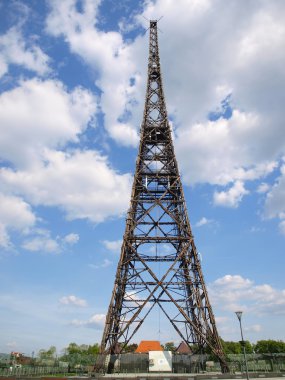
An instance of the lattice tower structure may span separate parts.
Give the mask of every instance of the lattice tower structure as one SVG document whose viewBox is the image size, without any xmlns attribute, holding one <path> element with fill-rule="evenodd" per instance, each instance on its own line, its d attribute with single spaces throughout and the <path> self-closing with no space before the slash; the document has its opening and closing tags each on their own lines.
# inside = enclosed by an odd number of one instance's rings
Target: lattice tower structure
<svg viewBox="0 0 285 380">
<path fill-rule="evenodd" d="M 149 55 L 147 87 L 143 120 L 141 127 L 139 148 L 129 210 L 127 215 L 125 231 L 112 294 L 104 329 L 101 346 L 101 353 L 121 353 L 142 325 L 155 306 L 164 314 L 177 333 L 188 346 L 195 347 L 202 353 L 207 346 L 220 361 L 223 372 L 229 371 L 218 334 L 214 316 L 205 284 L 198 253 L 194 241 L 188 217 L 183 189 L 174 150 L 170 126 L 168 119 L 162 82 L 157 31 L 157 21 L 150 21 Z"/>
</svg>

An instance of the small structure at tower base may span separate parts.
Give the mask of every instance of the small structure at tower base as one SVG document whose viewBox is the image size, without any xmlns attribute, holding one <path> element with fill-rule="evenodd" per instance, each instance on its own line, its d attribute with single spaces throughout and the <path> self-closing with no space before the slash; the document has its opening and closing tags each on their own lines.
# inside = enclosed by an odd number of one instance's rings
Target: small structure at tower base
<svg viewBox="0 0 285 380">
<path fill-rule="evenodd" d="M 151 351 L 163 351 L 163 349 L 159 341 L 150 341 L 142 340 L 135 351 L 135 353 L 147 353 Z"/>
<path fill-rule="evenodd" d="M 148 354 L 148 364 L 149 362 L 148 372 L 172 372 L 172 352 L 168 351 L 164 351 L 159 341 L 146 341 L 142 340 L 134 353 L 139 354 Z"/>
<path fill-rule="evenodd" d="M 149 354 L 149 372 L 172 372 L 172 352 L 170 351 L 150 351 Z"/>
<path fill-rule="evenodd" d="M 182 341 L 176 349 L 175 352 L 178 354 L 191 354 L 192 352 L 189 346 L 183 341 Z"/>
</svg>

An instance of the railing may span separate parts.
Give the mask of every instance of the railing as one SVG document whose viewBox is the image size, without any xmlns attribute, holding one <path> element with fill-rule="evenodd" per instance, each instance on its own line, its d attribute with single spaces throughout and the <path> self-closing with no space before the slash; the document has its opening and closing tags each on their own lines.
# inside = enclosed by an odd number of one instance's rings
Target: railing
<svg viewBox="0 0 285 380">
<path fill-rule="evenodd" d="M 149 372 L 149 365 L 148 354 L 140 354 L 129 353 L 125 354 L 111 355 L 107 358 L 99 355 L 91 361 L 92 365 L 87 365 L 66 363 L 66 366 L 44 366 L 36 364 L 32 366 L 8 366 L 5 368 L 0 368 L 0 376 L 8 377 L 31 376 L 43 376 L 47 375 L 65 377 L 73 375 L 78 376 L 94 373 L 94 367 L 98 373 L 131 373 L 135 374 Z M 174 353 L 172 357 L 172 373 L 178 373 L 183 374 L 190 373 L 194 374 L 212 372 L 221 372 L 220 366 L 218 362 L 213 361 L 209 355 L 199 355 L 177 354 Z M 285 375 L 285 353 L 283 354 L 247 354 L 248 370 L 251 373 L 263 373 L 278 372 Z M 242 355 L 228 355 L 227 361 L 232 374 L 245 372 L 244 360 Z M 99 363 L 101 357 L 101 366 L 95 366 Z"/>
<path fill-rule="evenodd" d="M 53 375 L 58 375 L 67 376 L 71 374 L 68 372 L 68 368 L 53 367 L 47 366 L 23 366 L 19 367 L 15 366 L 11 366 L 11 367 L 4 368 L 0 368 L 0 376 L 10 376 L 14 377 L 23 376 L 32 376 Z M 81 374 L 83 370 L 75 370 L 74 374 Z"/>
<path fill-rule="evenodd" d="M 149 367 L 148 354 L 135 354 L 131 353 L 125 354 L 110 355 L 106 361 L 102 356 L 100 361 L 98 355 L 97 363 L 101 362 L 101 366 L 95 366 L 97 372 L 106 373 L 145 373 L 149 372 Z M 215 362 L 209 355 L 199 355 L 177 354 L 174 353 L 172 357 L 172 373 L 192 373 L 194 374 L 212 372 L 221 372 L 221 370 L 219 362 Z M 259 372 L 263 373 L 270 372 L 285 372 L 285 353 L 283 354 L 251 354 L 247 356 L 248 364 L 248 368 L 249 372 Z M 243 355 L 228 355 L 227 360 L 230 369 L 230 373 L 242 373 L 246 371 Z"/>
</svg>

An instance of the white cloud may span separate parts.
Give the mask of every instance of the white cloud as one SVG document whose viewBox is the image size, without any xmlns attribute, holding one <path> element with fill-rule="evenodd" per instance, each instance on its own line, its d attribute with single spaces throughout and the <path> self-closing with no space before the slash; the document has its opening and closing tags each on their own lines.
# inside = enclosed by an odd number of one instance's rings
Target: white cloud
<svg viewBox="0 0 285 380">
<path fill-rule="evenodd" d="M 20 230 L 28 226 L 32 226 L 35 222 L 36 219 L 29 206 L 29 205 L 19 198 L 5 195 L 0 193 L 0 217 L 1 223 L 8 226 L 12 226 L 15 228 Z"/>
<path fill-rule="evenodd" d="M 253 284 L 253 282 L 252 281 L 248 279 L 244 279 L 242 276 L 238 275 L 226 275 L 223 277 L 218 279 L 213 283 L 221 287 L 224 287 L 236 289 L 240 289 L 247 288 Z"/>
<path fill-rule="evenodd" d="M 285 85 L 285 76 L 282 63 L 285 59 L 285 8 L 281 2 L 251 2 L 246 10 L 239 1 L 226 8 L 222 0 L 213 1 L 207 0 L 201 2 L 181 0 L 178 8 L 175 3 L 159 0 L 145 3 L 144 16 L 148 19 L 156 19 L 159 13 L 165 16 L 159 23 L 164 32 L 159 34 L 161 59 L 165 90 L 169 113 L 173 116 L 176 135 L 176 151 L 185 182 L 189 184 L 204 183 L 226 185 L 240 181 L 244 182 L 264 178 L 276 168 L 281 155 L 285 153 L 285 139 L 283 131 L 283 89 Z M 55 36 L 63 36 L 73 52 L 81 57 L 100 74 L 97 84 L 102 90 L 102 105 L 108 132 L 119 144 L 134 145 L 137 141 L 137 129 L 142 117 L 147 66 L 147 38 L 139 36 L 135 41 L 126 43 L 118 32 L 102 32 L 95 28 L 99 16 L 98 3 L 87 0 L 82 13 L 77 10 L 74 1 L 59 3 L 55 1 L 51 2 L 51 11 L 47 21 L 47 30 Z M 210 111 L 222 111 L 221 101 L 231 93 L 232 116 L 227 120 L 223 118 L 213 121 L 207 120 Z M 145 19 L 140 14 L 135 21 L 146 27 Z M 227 205 L 236 206 L 237 202 L 229 199 Z M 135 78 L 135 83 L 131 85 L 130 78 Z"/>
<path fill-rule="evenodd" d="M 228 322 L 229 318 L 224 316 L 218 316 L 220 317 L 216 317 L 215 319 L 217 323 L 217 324 L 221 324 L 221 325 L 227 322 Z"/>
<path fill-rule="evenodd" d="M 79 240 L 79 235 L 74 233 L 69 233 L 71 234 L 66 235 L 63 239 L 64 242 L 71 245 L 76 244 Z"/>
<path fill-rule="evenodd" d="M 73 295 L 68 295 L 70 296 L 64 296 L 59 300 L 60 304 L 65 305 L 70 305 L 80 307 L 86 307 L 87 305 L 87 301 L 83 299 L 77 297 Z"/>
<path fill-rule="evenodd" d="M 277 167 L 279 158 L 285 152 L 285 139 L 283 131 L 283 89 L 285 85 L 285 76 L 281 62 L 285 61 L 285 27 L 283 22 L 285 10 L 281 2 L 251 3 L 246 9 L 238 2 L 229 7 L 225 7 L 223 1 L 195 1 L 181 0 L 178 7 L 173 3 L 160 0 L 145 3 L 144 16 L 148 19 L 156 19 L 158 14 L 165 14 L 160 23 L 164 33 L 159 33 L 162 68 L 168 109 L 174 118 L 176 136 L 175 147 L 186 184 L 205 183 L 225 185 L 264 178 Z M 59 4 L 55 1 L 51 2 L 51 11 L 47 21 L 47 30 L 55 36 L 63 35 L 71 51 L 80 56 L 100 74 L 96 84 L 103 90 L 102 105 L 108 132 L 119 144 L 134 145 L 137 141 L 137 132 L 135 126 L 141 122 L 144 99 L 145 76 L 147 65 L 147 38 L 139 36 L 132 43 L 123 41 L 120 33 L 99 31 L 95 26 L 99 16 L 98 3 L 87 0 L 82 12 L 77 11 L 74 0 Z M 214 121 L 207 120 L 209 112 L 214 110 L 223 111 L 219 104 L 230 94 L 233 113 L 229 119 L 220 118 Z M 227 206 L 236 207 L 242 194 L 233 199 L 231 195 L 224 192 L 218 199 L 225 196 Z M 135 21 L 145 26 L 145 20 L 140 14 Z M 131 85 L 130 78 L 135 78 L 135 83 Z"/>
<path fill-rule="evenodd" d="M 214 199 L 214 204 L 216 205 L 235 208 L 238 207 L 238 206 L 242 199 L 244 195 L 249 194 L 249 192 L 244 188 L 244 184 L 240 181 L 236 181 L 232 187 L 227 191 L 223 191 L 219 192 L 215 191 L 213 201 Z"/>
<path fill-rule="evenodd" d="M 281 168 L 281 174 L 274 185 L 271 189 L 267 194 L 265 205 L 265 216 L 269 218 L 277 217 L 281 219 L 285 219 L 285 164 L 283 164 Z"/>
<path fill-rule="evenodd" d="M 100 76 L 96 83 L 103 91 L 101 98 L 101 103 L 103 111 L 105 115 L 105 124 L 110 136 L 117 140 L 120 144 L 128 146 L 135 146 L 138 142 L 138 136 L 137 129 L 128 122 L 129 117 L 128 113 L 133 111 L 136 103 L 134 91 L 135 87 L 130 84 L 130 77 L 134 78 L 138 76 L 129 45 L 124 42 L 120 33 L 111 31 L 107 32 L 100 31 L 96 29 L 99 2 L 95 2 L 91 0 L 86 0 L 83 5 L 83 9 L 80 13 L 76 8 L 75 0 L 66 2 L 51 1 L 50 4 L 51 11 L 47 19 L 47 30 L 51 35 L 58 36 L 63 36 L 69 45 L 71 51 L 81 57 L 94 69 L 99 72 Z"/>
<path fill-rule="evenodd" d="M 10 239 L 7 232 L 6 228 L 7 227 L 2 224 L 0 224 L 0 246 L 6 248 L 8 248 L 10 244 Z"/>
<path fill-rule="evenodd" d="M 164 33 L 159 35 L 162 66 L 168 108 L 173 117 L 176 134 L 176 149 L 185 182 L 194 184 L 204 182 L 226 186 L 233 183 L 232 187 L 215 193 L 213 203 L 235 208 L 247 193 L 246 181 L 264 178 L 276 168 L 278 160 L 285 150 L 285 140 L 282 126 L 283 114 L 283 91 L 285 80 L 283 67 L 280 63 L 284 61 L 284 7 L 275 2 L 258 4 L 251 3 L 246 12 L 238 2 L 232 7 L 225 7 L 222 1 L 189 2 L 181 0 L 179 8 L 169 1 L 146 2 L 144 14 L 147 18 L 154 18 L 163 11 L 164 17 L 161 22 Z M 97 109 L 96 101 L 91 92 L 78 88 L 69 93 L 59 81 L 34 79 L 21 82 L 17 87 L 0 95 L 0 147 L 2 159 L 12 162 L 19 170 L 5 169 L 1 171 L 0 179 L 7 192 L 11 191 L 22 196 L 33 205 L 43 204 L 62 208 L 70 219 L 87 218 L 95 222 L 99 222 L 113 216 L 121 215 L 127 207 L 131 177 L 117 174 L 98 153 L 78 152 L 63 153 L 52 151 L 66 145 L 69 141 L 78 142 L 78 135 L 83 132 Z M 134 145 L 138 142 L 137 129 L 142 113 L 147 62 L 147 38 L 139 37 L 133 42 L 125 42 L 119 33 L 99 31 L 96 26 L 99 2 L 88 0 L 84 1 L 82 13 L 78 11 L 75 0 L 64 2 L 51 1 L 46 26 L 48 32 L 56 37 L 63 36 L 73 53 L 77 54 L 100 74 L 96 83 L 102 90 L 101 104 L 108 132 L 119 144 Z M 7 71 L 6 61 L 22 64 L 41 75 L 48 71 L 48 58 L 37 46 L 24 41 L 18 28 L 13 28 L 0 38 L 6 59 L 0 65 L 0 70 Z M 280 217 L 284 212 L 282 177 L 279 183 L 267 194 L 266 212 L 269 217 Z M 229 119 L 206 120 L 210 110 L 221 109 L 220 102 L 231 93 L 233 113 Z M 79 171 L 79 164 L 88 162 L 103 172 L 106 184 L 94 176 L 89 178 Z M 77 174 L 87 185 L 87 196 L 83 200 L 81 184 L 74 181 Z M 2 240 L 7 242 L 7 230 L 2 227 L 1 232 Z M 104 197 L 103 192 L 115 195 L 115 199 Z M 120 204 L 120 194 L 128 194 Z M 17 63 L 13 51 L 19 51 Z M 51 191 L 53 179 L 57 191 Z M 71 189 L 65 198 L 63 193 L 67 188 Z M 180 19 L 178 26 L 174 19 Z M 189 48 L 185 49 L 185 39 Z"/>
<path fill-rule="evenodd" d="M 267 193 L 269 191 L 270 187 L 271 186 L 267 183 L 262 182 L 258 187 L 257 192 L 262 194 L 263 193 Z"/>
<path fill-rule="evenodd" d="M 77 243 L 79 239 L 79 235 L 72 233 L 65 236 L 64 237 L 56 236 L 56 238 L 52 238 L 49 230 L 37 228 L 29 230 L 29 237 L 23 242 L 22 247 L 26 250 L 34 252 L 57 253 L 59 253 L 65 250 L 71 246 Z"/>
<path fill-rule="evenodd" d="M 32 211 L 30 206 L 21 198 L 9 195 L 1 194 L 0 192 L 0 246 L 7 248 L 10 246 L 9 231 L 12 230 L 16 230 L 22 232 L 26 229 L 31 227 L 36 223 L 36 218 Z"/>
<path fill-rule="evenodd" d="M 284 24 L 280 22 L 280 19 L 276 19 L 273 12 L 268 12 L 265 7 L 261 8 L 253 15 L 252 22 L 248 29 L 246 35 L 245 33 L 239 42 L 238 59 L 237 65 L 246 66 L 252 62 L 256 62 L 259 58 L 266 62 L 276 64 L 275 59 L 277 53 L 278 56 L 281 52 L 277 51 L 284 46 L 285 31 Z M 265 51 L 269 54 L 264 57 L 264 51 Z M 284 12 L 284 8 L 278 9 Z M 278 10 L 277 6 L 276 12 Z"/>
<path fill-rule="evenodd" d="M 129 291 L 125 293 L 125 298 L 127 301 L 128 308 L 129 307 L 137 307 L 141 305 L 148 296 L 149 294 L 139 291 Z M 150 302 L 147 302 L 144 307 L 145 308 L 147 309 L 151 307 L 151 306 Z"/>
<path fill-rule="evenodd" d="M 98 152 L 77 150 L 69 152 L 56 151 L 55 149 L 64 148 L 68 142 L 79 142 L 79 135 L 84 132 L 97 109 L 96 100 L 90 92 L 81 88 L 75 88 L 72 92 L 68 92 L 60 82 L 52 80 L 45 80 L 33 79 L 20 82 L 19 86 L 0 95 L 0 127 L 1 137 L 0 142 L 1 158 L 14 164 L 14 168 L 2 167 L 0 171 L 0 183 L 6 193 L 24 197 L 25 201 L 33 205 L 55 206 L 64 210 L 69 219 L 86 218 L 96 222 L 101 222 L 107 218 L 122 215 L 128 206 L 131 181 L 130 174 L 121 175 L 111 168 L 106 157 L 102 157 Z M 23 245 L 25 249 L 35 251 L 58 252 L 61 248 L 62 243 L 48 236 L 36 236 L 25 241 Z M 2 244 L 8 245 L 8 237 L 6 228 L 1 225 L 0 232 Z M 75 243 L 78 239 L 78 235 L 66 236 L 64 242 L 68 244 Z M 17 218 L 12 222 L 17 225 Z"/>
<path fill-rule="evenodd" d="M 5 160 L 9 161 L 20 167 L 35 166 L 43 157 L 44 153 L 47 148 L 54 148 L 63 146 L 69 141 L 78 142 L 78 135 L 86 129 L 88 123 L 96 111 L 96 102 L 92 94 L 86 90 L 79 88 L 75 88 L 71 93 L 67 92 L 62 83 L 57 81 L 51 80 L 42 81 L 37 79 L 30 79 L 32 80 L 22 81 L 19 86 L 0 95 L 0 131 L 1 135 L 0 144 L 0 157 Z"/>
<path fill-rule="evenodd" d="M 89 151 L 87 150 L 82 152 L 77 150 L 71 153 L 58 152 L 54 151 L 46 151 L 45 158 L 45 164 L 42 164 L 25 171 L 13 171 L 9 169 L 2 169 L 0 172 L 0 183 L 9 191 L 23 194 L 28 201 L 34 205 L 56 206 L 64 210 L 69 220 L 78 219 L 88 219 L 94 222 L 102 222 L 107 218 L 121 216 L 127 209 L 129 202 L 131 183 L 131 176 L 127 174 L 122 175 L 113 170 L 110 166 L 106 158 L 95 151 Z"/>
<path fill-rule="evenodd" d="M 0 60 L 0 77 L 7 73 L 11 64 L 19 65 L 27 69 L 35 72 L 39 75 L 44 75 L 50 72 L 49 63 L 50 59 L 41 49 L 40 47 L 35 44 L 33 40 L 29 41 L 26 39 L 24 39 L 18 27 L 13 27 L 4 34 L 0 36 L 0 49 L 1 53 Z"/>
<path fill-rule="evenodd" d="M 262 326 L 259 324 L 253 324 L 255 325 L 248 326 L 244 328 L 245 331 L 250 332 L 258 332 L 262 331 Z"/>
<path fill-rule="evenodd" d="M 257 285 L 250 279 L 246 279 L 239 275 L 227 275 L 218 279 L 208 286 L 211 300 L 214 306 L 222 308 L 224 310 L 234 312 L 237 310 L 242 310 L 258 316 L 267 314 L 272 315 L 285 315 L 285 289 L 276 289 L 267 284 Z"/>
<path fill-rule="evenodd" d="M 202 217 L 195 225 L 196 227 L 200 227 L 205 225 L 213 223 L 213 220 L 209 219 L 205 218 L 207 217 Z"/>
<path fill-rule="evenodd" d="M 106 240 L 102 241 L 103 245 L 109 250 L 113 252 L 120 253 L 122 244 L 122 240 L 120 239 L 118 240 L 112 241 Z"/>
<path fill-rule="evenodd" d="M 106 318 L 105 314 L 94 314 L 89 320 L 85 321 L 76 319 L 71 322 L 71 324 L 77 327 L 85 327 L 99 329 L 103 328 L 103 327 L 105 323 L 105 318 Z"/>
<path fill-rule="evenodd" d="M 242 181 L 258 179 L 272 172 L 277 165 L 275 161 L 266 160 L 260 161 L 253 157 L 252 152 L 253 147 L 250 142 L 253 134 L 258 133 L 259 127 L 259 121 L 257 115 L 243 113 L 235 109 L 231 118 L 227 120 L 222 118 L 216 121 L 206 121 L 202 123 L 195 124 L 188 128 L 177 130 L 177 135 L 176 144 L 178 160 L 181 164 L 185 182 L 191 184 L 207 182 L 213 184 L 225 185 L 231 182 L 238 180 Z"/>
<path fill-rule="evenodd" d="M 199 4 L 185 0 L 179 1 L 179 8 L 173 3 L 160 0 L 147 3 L 144 14 L 147 19 L 156 19 L 158 14 L 163 14 L 164 18 L 160 22 L 160 27 L 164 32 L 159 34 L 162 69 L 164 73 L 164 84 L 168 108 L 174 119 L 176 138 L 175 144 L 177 156 L 185 181 L 190 184 L 205 183 L 224 185 L 237 181 L 245 182 L 256 179 L 262 179 L 276 168 L 278 161 L 285 151 L 285 137 L 283 127 L 285 74 L 281 63 L 285 61 L 285 7 L 281 1 L 263 2 L 251 2 L 246 10 L 239 1 L 225 7 L 223 1 L 204 1 Z M 220 102 L 231 93 L 231 106 L 235 110 L 228 120 L 221 118 L 214 121 L 206 121 L 209 112 L 220 108 Z M 141 18 L 142 24 L 146 21 Z"/>
<path fill-rule="evenodd" d="M 102 263 L 98 265 L 94 264 L 89 264 L 89 267 L 93 269 L 107 268 L 108 267 L 111 265 L 112 265 L 112 261 L 111 261 L 108 259 L 104 259 Z"/>
<path fill-rule="evenodd" d="M 36 236 L 38 237 L 31 238 L 27 240 L 22 244 L 22 248 L 29 251 L 36 252 L 59 253 L 58 252 L 60 251 L 60 247 L 57 241 L 47 236 Z"/>
</svg>

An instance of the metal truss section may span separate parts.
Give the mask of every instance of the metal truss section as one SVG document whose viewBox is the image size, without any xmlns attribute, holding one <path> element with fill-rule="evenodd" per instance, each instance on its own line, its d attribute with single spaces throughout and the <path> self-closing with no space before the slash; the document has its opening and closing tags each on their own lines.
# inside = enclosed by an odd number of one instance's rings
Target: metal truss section
<svg viewBox="0 0 285 380">
<path fill-rule="evenodd" d="M 194 242 L 186 207 L 185 200 L 172 140 L 171 129 L 168 120 L 161 75 L 157 30 L 157 21 L 150 21 L 150 31 L 147 87 L 144 113 L 141 131 L 139 151 L 137 159 L 130 206 L 127 217 L 124 237 L 113 290 L 102 339 L 101 352 L 112 354 L 124 350 L 155 306 L 159 307 L 177 333 L 191 348 L 195 347 L 200 353 L 208 346 L 220 361 L 224 373 L 228 368 L 219 338 L 214 317 L 207 293 L 200 262 Z"/>
</svg>

